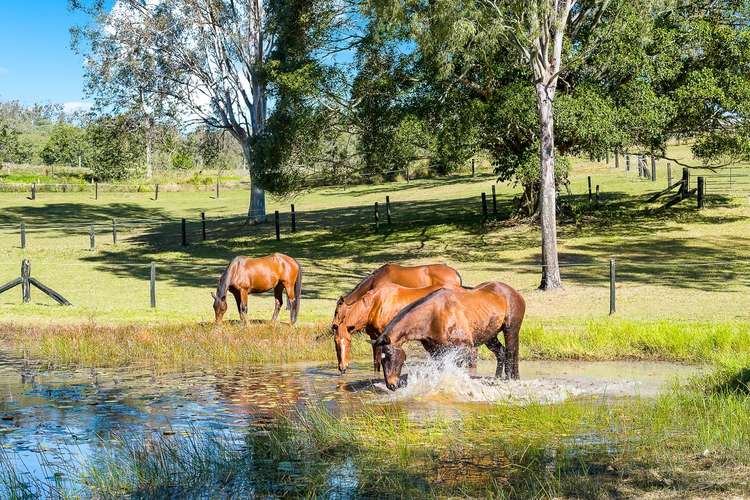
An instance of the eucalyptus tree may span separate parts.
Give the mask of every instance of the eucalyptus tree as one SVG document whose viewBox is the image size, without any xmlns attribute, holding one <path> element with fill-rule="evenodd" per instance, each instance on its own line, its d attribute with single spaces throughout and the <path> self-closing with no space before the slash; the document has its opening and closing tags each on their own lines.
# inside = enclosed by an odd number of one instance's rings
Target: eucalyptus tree
<svg viewBox="0 0 750 500">
<path fill-rule="evenodd" d="M 255 159 L 252 138 L 264 133 L 268 111 L 267 83 L 265 69 L 268 56 L 274 48 L 276 37 L 268 27 L 268 0 L 118 0 L 110 10 L 102 0 L 74 0 L 74 7 L 86 9 L 92 16 L 93 22 L 79 30 L 88 40 L 90 68 L 94 70 L 93 77 L 138 94 L 150 107 L 173 106 L 189 120 L 228 131 L 241 146 L 247 163 L 251 167 Z M 253 181 L 247 218 L 257 221 L 265 218 L 266 211 L 264 187 Z M 112 76 L 137 67 L 138 73 L 129 78 Z"/>
</svg>

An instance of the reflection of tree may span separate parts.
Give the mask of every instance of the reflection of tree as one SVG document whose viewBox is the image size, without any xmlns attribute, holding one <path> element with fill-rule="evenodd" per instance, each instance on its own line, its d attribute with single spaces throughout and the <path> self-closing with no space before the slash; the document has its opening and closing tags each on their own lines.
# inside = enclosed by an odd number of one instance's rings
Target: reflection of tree
<svg viewBox="0 0 750 500">
<path fill-rule="evenodd" d="M 216 373 L 217 381 L 215 385 L 216 390 L 225 400 L 226 407 L 231 414 L 241 416 L 251 415 L 255 420 L 265 420 L 273 418 L 278 412 L 290 409 L 299 401 L 303 399 L 305 394 L 297 374 L 279 369 L 265 369 L 259 370 L 237 370 L 223 374 Z"/>
</svg>

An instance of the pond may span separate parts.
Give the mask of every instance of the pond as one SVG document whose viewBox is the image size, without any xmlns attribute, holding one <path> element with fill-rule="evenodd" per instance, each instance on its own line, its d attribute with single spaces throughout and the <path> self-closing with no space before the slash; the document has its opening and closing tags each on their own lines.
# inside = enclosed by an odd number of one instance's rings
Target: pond
<svg viewBox="0 0 750 500">
<path fill-rule="evenodd" d="M 304 406 L 308 402 L 322 402 L 334 414 L 347 413 L 368 404 L 398 404 L 415 421 L 437 413 L 448 416 L 477 411 L 494 404 L 555 403 L 571 398 L 618 398 L 634 396 L 653 396 L 668 383 L 695 374 L 700 368 L 670 363 L 525 361 L 521 363 L 521 381 L 494 380 L 494 362 L 481 360 L 475 373 L 469 373 L 449 363 L 438 366 L 426 360 L 410 359 L 405 368 L 408 379 L 407 387 L 394 393 L 388 391 L 369 363 L 354 363 L 345 375 L 339 375 L 333 362 L 246 367 L 220 370 L 179 370 L 163 372 L 144 367 L 109 369 L 45 369 L 0 351 L 0 440 L 6 461 L 30 477 L 44 479 L 55 463 L 69 460 L 84 461 L 103 448 L 113 445 L 121 435 L 157 434 L 166 436 L 205 433 L 242 436 L 253 426 L 261 426 L 282 411 Z"/>
</svg>

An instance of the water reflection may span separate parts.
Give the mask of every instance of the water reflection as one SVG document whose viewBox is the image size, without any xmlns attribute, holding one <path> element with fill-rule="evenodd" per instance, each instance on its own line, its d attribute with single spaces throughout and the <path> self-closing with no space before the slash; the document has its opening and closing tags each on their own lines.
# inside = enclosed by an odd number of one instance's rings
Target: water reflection
<svg viewBox="0 0 750 500">
<path fill-rule="evenodd" d="M 694 372 L 696 368 L 654 363 L 601 363 L 526 362 L 522 364 L 523 381 L 519 382 L 497 382 L 487 377 L 494 372 L 494 362 L 482 362 L 473 378 L 464 372 L 438 369 L 420 360 L 411 361 L 406 370 L 410 375 L 409 388 L 391 394 L 373 374 L 369 363 L 354 364 L 345 376 L 339 375 L 333 363 L 296 364 L 283 366 L 261 366 L 220 370 L 185 370 L 161 373 L 149 368 L 48 370 L 41 366 L 35 366 L 0 351 L 0 444 L 29 476 L 40 477 L 50 473 L 48 465 L 72 459 L 79 462 L 100 452 L 122 435 L 158 435 L 216 433 L 242 438 L 248 430 L 264 424 L 280 411 L 303 407 L 307 402 L 323 402 L 333 414 L 344 414 L 361 407 L 363 403 L 388 404 L 396 403 L 413 419 L 418 420 L 437 415 L 450 416 L 487 407 L 487 403 L 508 402 L 517 394 L 536 394 L 551 388 L 555 395 L 549 402 L 560 400 L 560 392 L 572 387 L 571 396 L 606 394 L 613 386 L 618 387 L 617 395 L 636 393 L 651 394 L 675 375 L 684 376 Z M 358 485 L 356 466 L 344 463 L 331 468 L 328 485 L 341 498 L 349 497 Z M 442 471 L 445 477 L 452 476 L 451 471 Z M 491 459 L 487 466 L 498 467 Z"/>
</svg>

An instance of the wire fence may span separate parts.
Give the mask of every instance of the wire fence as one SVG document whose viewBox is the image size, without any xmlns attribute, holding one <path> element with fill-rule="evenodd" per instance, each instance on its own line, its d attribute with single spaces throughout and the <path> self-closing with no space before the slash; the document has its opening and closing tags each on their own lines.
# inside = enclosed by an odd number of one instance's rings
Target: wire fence
<svg viewBox="0 0 750 500">
<path fill-rule="evenodd" d="M 610 315 L 622 318 L 652 317 L 671 320 L 720 318 L 726 320 L 750 318 L 750 260 L 662 261 L 645 264 L 632 257 L 597 259 L 587 262 L 560 262 L 560 270 L 566 290 L 548 297 L 535 291 L 543 265 L 535 262 L 516 262 L 481 270 L 469 263 L 455 262 L 450 263 L 462 274 L 467 287 L 493 280 L 506 282 L 517 288 L 532 306 L 530 310 L 536 316 L 573 314 L 585 317 Z M 101 312 L 149 310 L 201 315 L 210 318 L 211 304 L 209 292 L 213 290 L 227 263 L 216 259 L 200 265 L 186 260 L 170 262 L 137 262 L 125 260 L 113 262 L 51 262 L 40 256 L 30 263 L 30 276 L 58 293 L 77 307 Z M 332 314 L 336 299 L 350 290 L 380 264 L 330 266 L 310 259 L 298 258 L 303 268 L 303 304 L 308 304 L 318 317 Z M 272 293 L 250 298 L 257 317 L 271 316 Z M 0 270 L 0 286 L 19 277 L 20 262 L 6 262 Z M 11 291 L 0 292 L 0 305 L 20 305 L 24 298 Z M 32 303 L 45 303 L 41 293 L 36 289 L 29 298 Z"/>
</svg>

